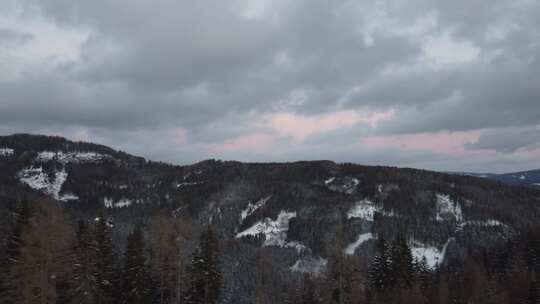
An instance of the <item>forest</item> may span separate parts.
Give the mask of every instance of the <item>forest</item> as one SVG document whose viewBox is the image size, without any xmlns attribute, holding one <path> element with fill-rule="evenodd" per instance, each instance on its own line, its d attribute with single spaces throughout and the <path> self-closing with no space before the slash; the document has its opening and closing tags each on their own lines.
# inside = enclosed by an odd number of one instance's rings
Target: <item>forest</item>
<svg viewBox="0 0 540 304">
<path fill-rule="evenodd" d="M 35 202 L 25 200 L 15 203 L 10 211 L 9 233 L 5 243 L 6 253 L 1 264 L 0 300 L 5 304 L 56 303 L 160 303 L 221 303 L 224 279 L 221 268 L 221 248 L 238 241 L 219 237 L 211 225 L 202 226 L 185 219 L 172 217 L 160 211 L 153 214 L 147 224 L 136 225 L 126 238 L 124 248 L 119 250 L 113 240 L 112 231 L 114 224 L 104 213 L 91 220 L 77 220 L 55 201 L 48 199 L 41 199 Z M 341 233 L 337 233 L 330 249 L 326 270 L 322 273 L 293 275 L 285 281 L 275 273 L 269 248 L 259 248 L 256 255 L 255 303 L 441 303 L 538 303 L 540 299 L 540 229 L 531 226 L 492 250 L 466 250 L 459 259 L 448 260 L 434 269 L 428 267 L 425 260 L 414 260 L 406 235 L 399 232 L 395 235 L 378 235 L 374 257 L 344 255 Z"/>
</svg>

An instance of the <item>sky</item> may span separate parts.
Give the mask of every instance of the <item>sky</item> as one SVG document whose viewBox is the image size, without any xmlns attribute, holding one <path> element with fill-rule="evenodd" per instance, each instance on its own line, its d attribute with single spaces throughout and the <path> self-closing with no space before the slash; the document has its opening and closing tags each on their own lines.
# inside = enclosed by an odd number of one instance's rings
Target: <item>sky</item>
<svg viewBox="0 0 540 304">
<path fill-rule="evenodd" d="M 209 158 L 246 161 L 287 161 L 324 159 L 373 165 L 386 165 L 448 171 L 507 172 L 540 168 L 540 1 L 534 0 L 331 0 L 196 0 L 1 0 L 0 8 L 0 134 L 33 133 L 65 136 L 70 139 L 100 143 L 154 160 L 182 164 L 188 164 Z"/>
</svg>

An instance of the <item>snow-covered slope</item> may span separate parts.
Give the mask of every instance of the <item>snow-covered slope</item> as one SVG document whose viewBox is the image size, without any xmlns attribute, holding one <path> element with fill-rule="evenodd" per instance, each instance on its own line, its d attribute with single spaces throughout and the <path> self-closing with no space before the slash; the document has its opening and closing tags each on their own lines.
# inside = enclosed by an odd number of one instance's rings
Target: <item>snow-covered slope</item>
<svg viewBox="0 0 540 304">
<path fill-rule="evenodd" d="M 51 151 L 43 151 L 38 153 L 36 160 L 38 162 L 46 162 L 55 160 L 61 163 L 80 162 L 97 162 L 110 157 L 110 156 L 94 152 L 73 152 Z"/>
<path fill-rule="evenodd" d="M 75 200 L 79 198 L 76 195 L 67 193 L 63 195 L 60 194 L 62 187 L 68 176 L 65 170 L 60 170 L 55 172 L 53 177 L 51 177 L 45 173 L 42 167 L 30 167 L 20 171 L 17 175 L 19 181 L 27 185 L 33 189 L 38 190 L 50 195 L 55 199 L 64 201 Z"/>
<path fill-rule="evenodd" d="M 10 148 L 4 147 L 0 147 L 0 157 L 8 157 L 13 155 L 14 154 L 14 150 Z"/>
</svg>

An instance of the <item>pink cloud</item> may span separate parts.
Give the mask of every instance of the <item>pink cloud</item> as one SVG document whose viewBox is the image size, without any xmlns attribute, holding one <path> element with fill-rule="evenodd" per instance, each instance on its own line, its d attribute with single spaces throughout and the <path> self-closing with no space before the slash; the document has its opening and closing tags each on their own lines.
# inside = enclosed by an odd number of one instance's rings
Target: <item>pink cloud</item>
<svg viewBox="0 0 540 304">
<path fill-rule="evenodd" d="M 477 141 L 481 133 L 480 129 L 471 131 L 451 132 L 425 133 L 390 136 L 376 136 L 364 138 L 362 142 L 369 147 L 374 148 L 396 148 L 406 150 L 425 150 L 443 154 L 456 155 L 463 155 L 471 152 L 464 149 L 464 144 Z"/>
<path fill-rule="evenodd" d="M 214 150 L 220 150 L 231 151 L 247 149 L 258 150 L 262 150 L 267 149 L 273 145 L 274 141 L 273 136 L 267 134 L 259 133 L 253 133 L 247 135 L 229 139 L 225 140 L 223 143 L 217 144 L 212 144 L 207 147 Z"/>
<path fill-rule="evenodd" d="M 184 129 L 182 128 L 175 128 L 169 131 L 169 135 L 171 136 L 172 142 L 176 144 L 177 145 L 183 145 L 186 141 L 186 133 Z"/>
<path fill-rule="evenodd" d="M 373 127 L 380 121 L 391 118 L 394 114 L 393 110 L 385 112 L 363 113 L 356 111 L 349 110 L 336 112 L 324 115 L 312 116 L 305 116 L 288 113 L 280 113 L 267 116 L 264 121 L 260 126 L 272 129 L 282 136 L 291 136 L 298 140 L 303 140 L 313 134 L 331 131 L 344 127 L 351 126 L 361 123 L 365 123 Z"/>
</svg>

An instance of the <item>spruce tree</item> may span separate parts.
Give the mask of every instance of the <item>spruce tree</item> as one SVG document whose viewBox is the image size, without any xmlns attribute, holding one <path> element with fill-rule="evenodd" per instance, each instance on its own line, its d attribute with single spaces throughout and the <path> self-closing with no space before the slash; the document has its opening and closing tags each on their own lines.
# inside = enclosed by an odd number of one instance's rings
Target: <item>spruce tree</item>
<svg viewBox="0 0 540 304">
<path fill-rule="evenodd" d="M 148 303 L 149 299 L 149 287 L 148 289 L 149 275 L 146 266 L 146 259 L 144 254 L 145 246 L 143 234 L 140 228 L 135 228 L 135 230 L 128 236 L 124 262 L 123 279 L 122 294 L 123 298 L 122 303 L 129 304 L 139 304 Z"/>
<path fill-rule="evenodd" d="M 219 267 L 219 246 L 218 241 L 211 227 L 209 225 L 201 235 L 199 241 L 199 248 L 196 249 L 192 256 L 190 271 L 190 286 L 185 298 L 187 303 L 192 304 L 213 304 L 217 303 L 220 295 L 220 291 L 222 283 L 222 274 Z"/>
<path fill-rule="evenodd" d="M 89 304 L 97 302 L 97 294 L 96 292 L 98 284 L 97 279 L 96 259 L 93 253 L 93 235 L 87 224 L 82 220 L 78 222 L 78 227 L 75 246 L 74 245 L 73 268 L 70 283 L 71 287 L 69 293 L 70 303 L 84 304 L 88 303 Z"/>
<path fill-rule="evenodd" d="M 5 260 L 2 263 L 1 269 L 2 281 L 2 286 L 0 286 L 0 290 L 1 294 L 0 299 L 3 303 L 10 304 L 19 302 L 17 294 L 17 290 L 21 274 L 19 270 L 22 263 L 21 249 L 24 245 L 24 241 L 22 236 L 24 232 L 31 228 L 30 221 L 32 215 L 32 211 L 27 200 L 23 199 L 21 203 L 14 210 L 11 215 L 10 231 L 7 239 Z"/>
<path fill-rule="evenodd" d="M 413 266 L 413 260 L 411 251 L 406 239 L 404 235 L 400 233 L 394 241 L 392 245 L 391 254 L 391 264 L 390 262 L 391 277 L 390 281 L 392 285 L 398 285 L 398 287 L 411 287 L 412 280 L 414 271 Z"/>
<path fill-rule="evenodd" d="M 96 283 L 97 304 L 104 304 L 113 303 L 115 299 L 115 293 L 114 288 L 117 284 L 116 279 L 115 254 L 111 234 L 111 230 L 105 218 L 101 215 L 96 218 L 94 232 L 94 239 L 92 245 L 95 257 L 96 275 Z"/>
<path fill-rule="evenodd" d="M 368 279 L 370 288 L 375 292 L 379 292 L 390 286 L 389 285 L 388 277 L 389 275 L 389 266 L 390 262 L 389 257 L 389 251 L 383 234 L 381 233 L 377 239 L 376 248 L 376 252 L 368 270 Z"/>
</svg>

